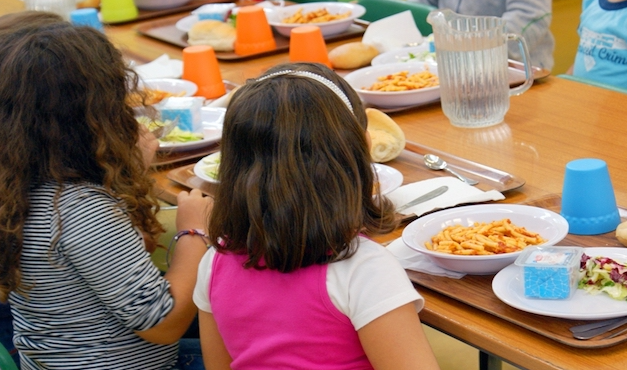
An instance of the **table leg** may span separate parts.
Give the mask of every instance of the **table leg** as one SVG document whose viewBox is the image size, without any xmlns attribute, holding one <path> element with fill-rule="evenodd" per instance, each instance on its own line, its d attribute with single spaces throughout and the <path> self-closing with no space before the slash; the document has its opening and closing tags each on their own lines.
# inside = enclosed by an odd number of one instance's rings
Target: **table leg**
<svg viewBox="0 0 627 370">
<path fill-rule="evenodd" d="M 502 362 L 500 358 L 491 355 L 483 351 L 479 351 L 479 370 L 502 370 Z"/>
</svg>

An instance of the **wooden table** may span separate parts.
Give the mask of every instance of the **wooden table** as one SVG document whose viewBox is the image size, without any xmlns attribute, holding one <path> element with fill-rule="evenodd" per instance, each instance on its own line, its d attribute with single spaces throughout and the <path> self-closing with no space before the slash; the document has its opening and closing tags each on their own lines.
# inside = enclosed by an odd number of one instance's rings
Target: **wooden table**
<svg viewBox="0 0 627 370">
<path fill-rule="evenodd" d="M 506 193 L 508 203 L 523 203 L 561 192 L 564 168 L 567 162 L 576 158 L 591 157 L 601 158 L 607 162 L 615 189 L 618 205 L 627 205 L 627 154 L 621 141 L 627 140 L 627 95 L 621 94 L 553 77 L 549 77 L 537 83 L 527 92 L 520 96 L 511 98 L 511 107 L 503 124 L 483 129 L 464 129 L 452 127 L 442 112 L 438 103 L 391 115 L 404 131 L 408 139 L 483 164 L 509 172 L 525 179 L 526 183 L 522 188 Z M 418 287 L 427 303 L 420 315 L 424 323 L 490 354 L 523 368 L 534 369 L 627 369 L 627 347 L 620 345 L 604 349 L 584 350 L 564 345 L 436 292 Z M 109 33 L 117 43 L 132 49 L 136 58 L 151 59 L 166 51 L 172 57 L 180 57 L 181 49 L 158 44 L 133 35 L 130 27 L 112 29 Z M 288 61 L 284 54 L 241 62 L 220 63 L 224 78 L 239 83 L 256 76 L 275 64 Z M 167 190 L 166 199 L 182 188 L 166 179 L 165 172 L 156 174 L 159 184 Z M 389 240 L 400 235 L 398 231 L 380 239 Z M 329 49 L 338 45 L 330 44 Z"/>
<path fill-rule="evenodd" d="M 578 158 L 590 157 L 601 158 L 607 162 L 613 183 L 618 204 L 627 207 L 627 153 L 623 142 L 627 140 L 627 95 L 557 78 L 551 76 L 537 83 L 523 95 L 511 98 L 511 106 L 504 123 L 485 129 L 462 129 L 451 126 L 441 110 L 438 103 L 391 115 L 404 131 L 408 139 L 476 162 L 509 172 L 526 180 L 524 187 L 506 193 L 506 202 L 515 203 L 532 202 L 543 197 L 560 194 L 565 166 L 568 161 Z M 420 291 L 426 300 L 426 306 L 420 315 L 424 323 L 490 354 L 523 368 L 532 369 L 627 369 L 627 347 L 623 345 L 600 349 L 577 349 L 557 342 L 434 291 L 420 287 Z M 106 28 L 108 35 L 127 55 L 138 62 L 146 62 L 166 53 L 173 58 L 181 59 L 181 49 L 137 34 L 134 30 L 135 23 Z M 251 60 L 220 63 L 223 78 L 238 83 L 257 76 L 270 67 L 288 60 L 286 53 Z M 164 189 L 163 198 L 172 202 L 177 192 L 184 188 L 168 180 L 166 170 L 154 174 L 159 186 Z M 390 240 L 400 235 L 398 231 L 381 238 L 381 241 Z M 343 42 L 328 44 L 329 50 Z"/>
</svg>

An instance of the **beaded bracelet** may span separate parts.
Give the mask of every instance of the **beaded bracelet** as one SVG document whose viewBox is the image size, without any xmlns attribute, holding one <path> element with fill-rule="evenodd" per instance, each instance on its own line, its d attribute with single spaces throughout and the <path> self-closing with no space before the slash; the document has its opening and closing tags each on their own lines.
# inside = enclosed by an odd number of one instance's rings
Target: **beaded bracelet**
<svg viewBox="0 0 627 370">
<path fill-rule="evenodd" d="M 170 254 L 173 244 L 178 241 L 181 237 L 185 235 L 196 236 L 200 236 L 207 246 L 208 248 L 208 242 L 206 233 L 200 229 L 190 229 L 186 230 L 182 230 L 176 233 L 171 240 L 166 252 L 166 262 L 169 268 L 170 262 Z"/>
</svg>

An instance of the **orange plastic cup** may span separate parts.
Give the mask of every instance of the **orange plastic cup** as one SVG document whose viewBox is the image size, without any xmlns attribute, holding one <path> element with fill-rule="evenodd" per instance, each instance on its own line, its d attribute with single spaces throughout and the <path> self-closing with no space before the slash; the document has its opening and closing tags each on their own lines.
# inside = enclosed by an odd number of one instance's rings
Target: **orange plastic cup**
<svg viewBox="0 0 627 370">
<path fill-rule="evenodd" d="M 268 22 L 263 8 L 258 6 L 247 6 L 239 9 L 236 22 L 236 39 L 234 45 L 234 52 L 238 55 L 246 55 L 257 54 L 276 49 L 276 42 L 273 36 L 271 27 Z"/>
<path fill-rule="evenodd" d="M 202 45 L 188 46 L 183 51 L 183 70 L 182 79 L 194 82 L 198 87 L 198 92 L 194 95 L 204 97 L 207 99 L 214 99 L 224 95 L 226 91 L 225 85 L 223 81 L 214 49 L 210 46 Z"/>
<path fill-rule="evenodd" d="M 328 55 L 326 44 L 321 31 L 319 27 L 310 25 L 293 28 L 290 33 L 289 56 L 290 62 L 311 62 L 324 64 L 331 68 L 332 68 Z"/>
</svg>

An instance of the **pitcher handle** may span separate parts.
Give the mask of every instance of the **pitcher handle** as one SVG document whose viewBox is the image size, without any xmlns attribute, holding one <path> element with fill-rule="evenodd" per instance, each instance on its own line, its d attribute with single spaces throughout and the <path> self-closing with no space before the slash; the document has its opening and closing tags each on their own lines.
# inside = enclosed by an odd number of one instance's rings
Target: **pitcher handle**
<svg viewBox="0 0 627 370">
<path fill-rule="evenodd" d="M 520 50 L 522 54 L 522 61 L 524 65 L 525 71 L 525 82 L 521 85 L 510 89 L 509 96 L 514 96 L 519 95 L 529 89 L 532 85 L 534 80 L 533 76 L 532 67 L 530 63 L 530 57 L 527 45 L 524 37 L 511 33 L 507 33 L 507 41 L 518 41 Z"/>
</svg>

